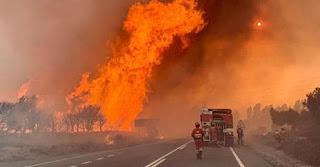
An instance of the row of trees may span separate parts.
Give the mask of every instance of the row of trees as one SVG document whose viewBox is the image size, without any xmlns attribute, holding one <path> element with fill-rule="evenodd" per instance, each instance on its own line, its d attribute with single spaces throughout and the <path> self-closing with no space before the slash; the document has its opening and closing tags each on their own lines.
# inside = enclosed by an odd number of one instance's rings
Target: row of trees
<svg viewBox="0 0 320 167">
<path fill-rule="evenodd" d="M 42 110 L 37 107 L 37 102 L 38 100 L 36 96 L 32 96 L 30 97 L 21 97 L 18 101 L 14 103 L 4 102 L 0 102 L 0 134 L 3 135 L 15 133 L 23 133 L 21 134 L 29 133 L 52 132 L 89 132 L 98 130 L 102 131 L 106 121 L 100 110 L 100 108 L 92 105 L 83 107 L 68 113 L 59 113 L 46 111 Z"/>
<path fill-rule="evenodd" d="M 256 130 L 262 127 L 265 129 L 270 130 L 275 126 L 289 125 L 295 128 L 295 127 L 299 126 L 306 125 L 306 123 L 311 124 L 318 124 L 320 127 L 320 88 L 316 88 L 313 92 L 307 94 L 305 100 L 301 101 L 297 101 L 293 106 L 289 106 L 285 104 L 276 107 L 269 105 L 262 107 L 261 104 L 257 104 L 247 109 L 247 122 L 249 128 Z"/>
<path fill-rule="evenodd" d="M 290 108 L 287 110 L 277 110 L 273 108 L 271 108 L 270 113 L 272 120 L 275 125 L 282 126 L 287 124 L 288 125 L 295 125 L 299 119 L 300 115 L 300 113 L 291 108 Z"/>
<path fill-rule="evenodd" d="M 281 126 L 286 124 L 294 126 L 308 122 L 316 123 L 320 125 L 320 88 L 316 88 L 313 92 L 306 94 L 306 98 L 303 102 L 297 103 L 292 107 L 288 107 L 283 109 L 273 108 L 270 111 L 271 117 L 274 124 Z"/>
<path fill-rule="evenodd" d="M 76 112 L 72 112 L 65 115 L 64 119 L 64 123 L 66 124 L 67 131 L 72 132 L 77 132 L 81 131 L 88 132 L 93 131 L 95 125 L 98 126 L 100 131 L 102 131 L 103 126 L 106 122 L 105 118 L 104 117 L 100 111 L 100 108 L 96 106 L 89 105 L 80 109 Z"/>
<path fill-rule="evenodd" d="M 273 123 L 278 126 L 289 125 L 293 128 L 290 129 L 292 130 L 286 129 L 288 133 L 284 136 L 286 137 L 283 144 L 281 148 L 284 152 L 294 156 L 294 157 L 307 163 L 314 166 L 320 166 L 319 152 L 320 148 L 320 133 L 319 135 L 320 127 L 320 88 L 316 88 L 315 90 L 307 94 L 305 100 L 299 104 L 296 103 L 293 107 L 288 107 L 281 110 L 278 108 L 271 108 L 270 113 Z"/>
<path fill-rule="evenodd" d="M 303 124 L 303 121 L 314 122 L 318 122 L 320 125 L 320 88 L 316 88 L 312 93 L 307 94 L 306 99 L 301 101 L 297 100 L 293 106 L 289 106 L 285 104 L 275 107 L 271 105 L 263 106 L 259 103 L 254 105 L 255 106 L 247 108 L 247 123 L 250 130 L 255 130 L 263 128 L 269 131 L 275 126 L 289 125 L 294 127 L 298 124 Z"/>
<path fill-rule="evenodd" d="M 20 132 L 25 133 L 28 131 L 39 131 L 42 123 L 41 120 L 41 114 L 36 108 L 36 103 L 37 99 L 34 95 L 30 97 L 21 97 L 17 103 L 12 103 L 4 102 L 0 103 L 0 128 L 2 133 L 5 132 L 9 131 L 14 132 Z"/>
<path fill-rule="evenodd" d="M 261 132 L 263 133 L 272 129 L 272 122 L 270 114 L 270 112 L 269 112 L 272 107 L 271 105 L 263 107 L 260 103 L 256 104 L 252 107 L 249 107 L 247 110 L 247 119 L 245 122 L 247 129 L 247 131 L 255 133 L 258 131 L 260 134 Z"/>
</svg>

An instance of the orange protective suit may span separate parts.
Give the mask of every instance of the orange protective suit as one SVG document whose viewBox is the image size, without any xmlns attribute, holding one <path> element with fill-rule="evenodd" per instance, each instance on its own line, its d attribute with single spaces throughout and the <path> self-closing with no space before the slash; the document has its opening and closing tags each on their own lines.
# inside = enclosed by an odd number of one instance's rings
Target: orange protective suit
<svg viewBox="0 0 320 167">
<path fill-rule="evenodd" d="M 194 140 L 196 148 L 196 150 L 201 151 L 203 150 L 204 144 L 203 139 L 204 133 L 202 129 L 200 128 L 196 128 L 192 131 L 191 135 Z"/>
</svg>

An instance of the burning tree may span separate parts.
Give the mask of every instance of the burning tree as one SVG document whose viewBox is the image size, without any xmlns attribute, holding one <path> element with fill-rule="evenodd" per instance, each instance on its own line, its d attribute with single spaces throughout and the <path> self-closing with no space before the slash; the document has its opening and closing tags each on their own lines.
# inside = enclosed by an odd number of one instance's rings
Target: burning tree
<svg viewBox="0 0 320 167">
<path fill-rule="evenodd" d="M 174 39 L 181 39 L 184 49 L 188 44 L 188 35 L 191 33 L 197 33 L 202 30 L 205 25 L 203 18 L 203 12 L 197 8 L 197 4 L 196 0 L 174 0 L 171 2 L 164 2 L 157 0 L 153 0 L 148 3 L 137 3 L 130 7 L 127 17 L 123 25 L 124 31 L 128 33 L 128 36 L 113 48 L 113 55 L 106 63 L 101 65 L 97 74 L 93 77 L 88 74 L 84 74 L 79 86 L 71 93 L 67 97 L 67 101 L 75 101 L 72 99 L 80 99 L 82 102 L 81 106 L 96 105 L 100 107 L 104 116 L 108 121 L 109 128 L 123 130 L 130 130 L 134 120 L 141 110 L 144 102 L 147 98 L 148 86 L 148 81 L 150 80 L 153 67 L 160 64 L 163 56 L 163 52 L 173 43 Z"/>
<path fill-rule="evenodd" d="M 91 132 L 98 129 L 94 129 L 94 125 L 98 127 L 101 132 L 102 128 L 106 122 L 105 118 L 103 116 L 99 107 L 98 106 L 88 105 L 90 106 L 85 106 L 82 108 L 80 108 L 76 111 L 71 112 L 64 115 L 64 122 L 66 126 L 66 130 L 72 132 L 78 132 L 82 131 Z"/>
<path fill-rule="evenodd" d="M 100 110 L 100 108 L 99 107 L 90 105 L 91 106 L 87 106 L 82 109 L 79 113 L 79 114 L 82 119 L 84 129 L 88 132 L 93 130 L 93 126 L 97 121 L 98 123 L 98 117 Z"/>
</svg>

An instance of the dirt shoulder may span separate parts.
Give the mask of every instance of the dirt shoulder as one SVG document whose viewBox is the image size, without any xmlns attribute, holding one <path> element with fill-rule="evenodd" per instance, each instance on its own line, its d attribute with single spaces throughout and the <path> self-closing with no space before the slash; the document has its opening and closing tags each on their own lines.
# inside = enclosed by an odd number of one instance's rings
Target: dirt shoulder
<svg viewBox="0 0 320 167">
<path fill-rule="evenodd" d="M 17 136 L 6 136 L 0 137 L 0 163 L 7 163 L 20 161 L 24 161 L 49 158 L 69 155 L 76 154 L 86 153 L 109 150 L 114 149 L 131 146 L 137 145 L 142 143 L 146 143 L 155 141 L 155 139 L 139 138 L 132 134 L 127 133 L 109 132 L 104 133 L 62 134 L 44 134 Z"/>
<path fill-rule="evenodd" d="M 278 148 L 278 145 L 271 136 L 251 136 L 247 138 L 247 145 L 257 153 L 261 155 L 261 156 L 273 166 L 278 167 L 313 167 L 310 165 L 308 165 L 301 161 L 286 153 L 282 150 Z"/>
</svg>

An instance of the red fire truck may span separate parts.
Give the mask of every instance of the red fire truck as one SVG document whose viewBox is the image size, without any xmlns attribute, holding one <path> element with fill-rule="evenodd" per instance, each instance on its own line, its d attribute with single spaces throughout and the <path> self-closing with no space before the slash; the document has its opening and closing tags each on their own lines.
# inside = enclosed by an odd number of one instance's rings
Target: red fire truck
<svg viewBox="0 0 320 167">
<path fill-rule="evenodd" d="M 232 110 L 230 109 L 214 109 L 204 108 L 201 110 L 200 119 L 202 128 L 205 133 L 204 137 L 204 141 L 208 146 L 213 145 L 223 145 L 227 147 L 232 146 L 233 146 L 234 139 L 233 132 L 233 121 Z"/>
</svg>

